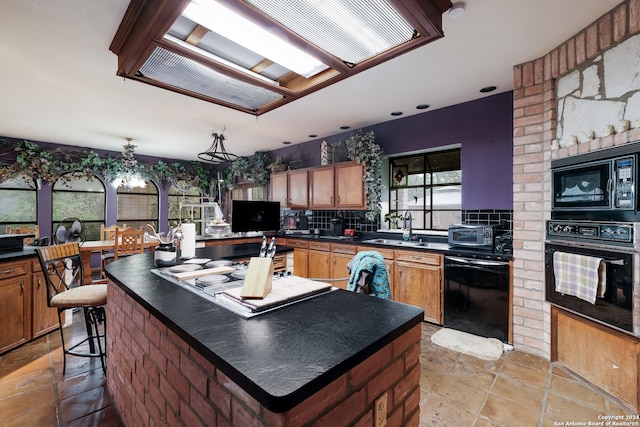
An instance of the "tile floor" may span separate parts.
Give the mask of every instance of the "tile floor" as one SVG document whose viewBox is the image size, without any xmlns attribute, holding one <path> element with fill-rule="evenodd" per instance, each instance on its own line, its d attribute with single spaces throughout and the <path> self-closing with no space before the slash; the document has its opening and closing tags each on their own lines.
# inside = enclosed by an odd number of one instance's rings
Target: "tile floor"
<svg viewBox="0 0 640 427">
<path fill-rule="evenodd" d="M 421 426 L 475 426 L 557 426 L 561 423 L 599 421 L 598 415 L 619 415 L 632 413 L 601 393 L 587 386 L 558 367 L 541 358 L 517 351 L 506 353 L 497 361 L 488 362 L 436 346 L 429 338 L 439 327 L 424 323 L 422 329 Z M 98 360 L 69 357 L 66 375 L 62 376 L 62 356 L 59 333 L 56 331 L 0 356 L 0 423 L 3 427 L 24 426 L 122 426 L 121 422 L 111 405 L 104 388 L 104 377 Z M 74 332 L 83 333 L 82 324 L 78 319 L 69 329 Z"/>
</svg>

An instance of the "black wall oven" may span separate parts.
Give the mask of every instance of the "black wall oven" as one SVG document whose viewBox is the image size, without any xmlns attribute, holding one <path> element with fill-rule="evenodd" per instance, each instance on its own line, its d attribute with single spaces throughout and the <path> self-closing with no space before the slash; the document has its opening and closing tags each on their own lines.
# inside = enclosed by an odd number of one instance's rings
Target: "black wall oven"
<svg viewBox="0 0 640 427">
<path fill-rule="evenodd" d="M 552 161 L 552 219 L 578 219 L 606 221 L 639 221 L 638 208 L 638 162 L 640 150 L 640 142 L 633 143 Z"/>
<path fill-rule="evenodd" d="M 637 273 L 639 257 L 637 250 L 637 235 L 635 223 L 551 220 L 547 222 L 547 238 L 545 244 L 545 288 L 546 300 L 560 308 L 636 336 L 640 336 L 639 320 L 634 312 L 634 298 L 638 294 Z M 605 275 L 601 276 L 604 292 L 592 302 L 557 288 L 556 274 L 563 274 L 555 269 L 560 262 L 554 254 L 569 255 L 566 259 L 575 259 L 574 255 L 599 258 L 604 265 Z M 581 267 L 569 265 L 564 267 L 576 272 Z"/>
</svg>

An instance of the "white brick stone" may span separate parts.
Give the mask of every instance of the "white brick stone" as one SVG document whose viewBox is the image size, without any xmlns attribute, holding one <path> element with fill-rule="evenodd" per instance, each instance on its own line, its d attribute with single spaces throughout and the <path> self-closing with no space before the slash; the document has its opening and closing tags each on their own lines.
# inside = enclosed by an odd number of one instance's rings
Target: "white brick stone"
<svg viewBox="0 0 640 427">
<path fill-rule="evenodd" d="M 583 80 L 581 97 L 584 98 L 593 97 L 597 96 L 600 92 L 600 79 L 598 73 L 598 69 L 597 65 L 593 65 L 583 70 Z"/>
<path fill-rule="evenodd" d="M 640 67 L 640 35 L 636 35 L 617 46 L 604 53 L 604 69 L 605 93 L 607 98 L 609 99 L 622 97 L 630 92 L 640 90 L 640 79 L 638 76 L 638 71 Z"/>
</svg>

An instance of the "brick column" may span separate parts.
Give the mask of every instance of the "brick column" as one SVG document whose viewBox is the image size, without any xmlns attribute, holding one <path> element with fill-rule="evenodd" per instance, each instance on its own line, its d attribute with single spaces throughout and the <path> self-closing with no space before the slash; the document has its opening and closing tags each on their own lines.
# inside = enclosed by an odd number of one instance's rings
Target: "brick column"
<svg viewBox="0 0 640 427">
<path fill-rule="evenodd" d="M 550 219 L 550 160 L 640 139 L 640 129 L 635 129 L 612 136 L 597 138 L 588 142 L 559 149 L 552 149 L 552 141 L 556 138 L 557 110 L 555 83 L 556 79 L 578 68 L 582 64 L 596 57 L 623 40 L 640 32 L 640 0 L 626 0 L 577 34 L 541 58 L 514 67 L 514 129 L 513 133 L 514 153 L 513 165 L 514 193 L 513 341 L 517 349 L 550 358 L 550 309 L 544 294 L 544 258 L 545 220 Z"/>
</svg>

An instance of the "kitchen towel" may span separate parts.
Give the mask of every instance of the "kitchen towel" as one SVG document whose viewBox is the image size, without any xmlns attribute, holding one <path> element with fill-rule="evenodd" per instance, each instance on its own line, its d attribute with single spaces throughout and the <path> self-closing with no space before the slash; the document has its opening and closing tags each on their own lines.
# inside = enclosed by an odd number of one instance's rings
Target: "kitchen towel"
<svg viewBox="0 0 640 427">
<path fill-rule="evenodd" d="M 587 256 L 557 251 L 553 255 L 555 283 L 555 290 L 560 293 L 575 296 L 591 303 L 595 305 L 596 297 L 603 297 L 606 290 L 606 264 L 602 258 Z"/>
<path fill-rule="evenodd" d="M 196 244 L 195 240 L 196 236 L 196 232 L 195 223 L 184 223 L 181 225 L 183 236 L 180 245 L 181 251 L 180 258 L 187 259 L 195 257 L 195 250 Z"/>
</svg>

